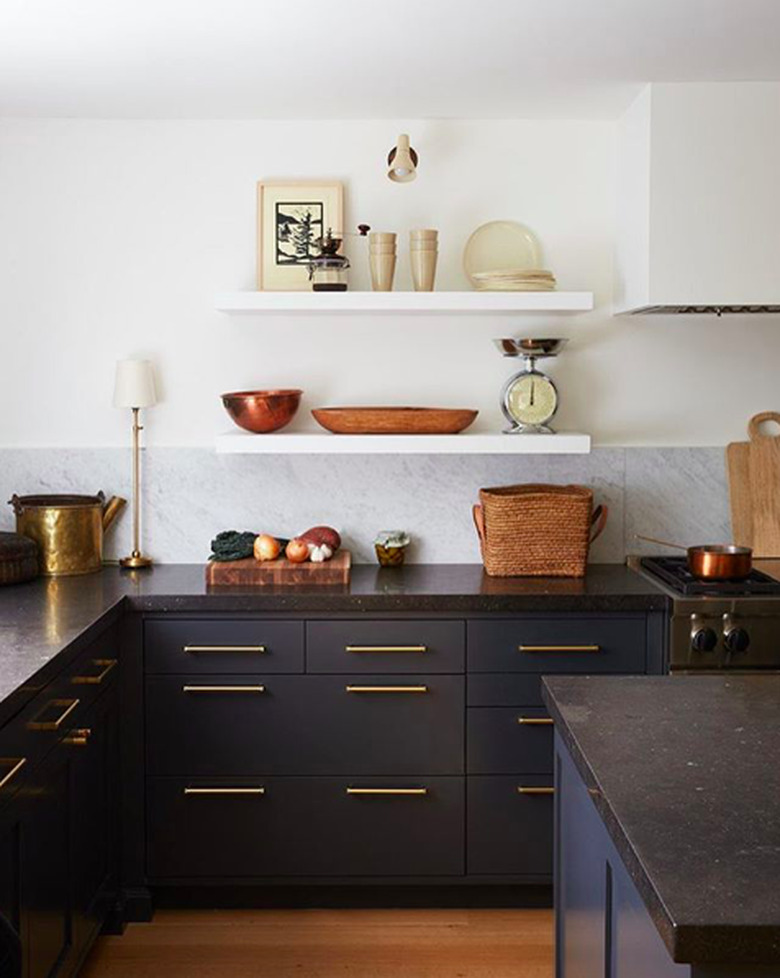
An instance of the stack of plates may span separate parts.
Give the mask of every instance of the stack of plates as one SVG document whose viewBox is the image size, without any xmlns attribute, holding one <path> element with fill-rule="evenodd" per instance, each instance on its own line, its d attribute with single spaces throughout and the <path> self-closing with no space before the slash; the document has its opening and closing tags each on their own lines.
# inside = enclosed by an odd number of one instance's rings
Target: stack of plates
<svg viewBox="0 0 780 978">
<path fill-rule="evenodd" d="M 475 288 L 481 291 L 553 291 L 556 287 L 556 279 L 552 272 L 544 269 L 532 268 L 517 268 L 513 269 L 499 269 L 472 273 L 471 277 Z"/>
</svg>

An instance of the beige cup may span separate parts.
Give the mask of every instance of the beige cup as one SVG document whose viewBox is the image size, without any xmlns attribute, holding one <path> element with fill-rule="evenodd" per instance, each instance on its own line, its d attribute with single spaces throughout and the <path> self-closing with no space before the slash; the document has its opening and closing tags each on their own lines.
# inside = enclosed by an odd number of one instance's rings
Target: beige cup
<svg viewBox="0 0 780 978">
<path fill-rule="evenodd" d="M 434 250 L 412 249 L 410 253 L 410 261 L 414 291 L 419 292 L 428 292 L 433 291 L 436 271 L 438 252 Z"/>
<path fill-rule="evenodd" d="M 369 256 L 369 261 L 372 285 L 372 290 L 380 292 L 387 292 L 392 291 L 396 262 L 396 254 L 379 254 L 371 252 Z"/>
<path fill-rule="evenodd" d="M 438 251 L 438 246 L 436 241 L 424 240 L 416 241 L 411 241 L 409 246 L 411 251 Z"/>
<path fill-rule="evenodd" d="M 397 234 L 393 232 L 369 232 L 369 241 L 371 244 L 376 243 L 388 243 L 395 244 L 397 240 Z"/>
<path fill-rule="evenodd" d="M 370 243 L 369 249 L 371 254 L 396 254 L 397 248 L 396 244 L 386 243 Z"/>
<path fill-rule="evenodd" d="M 415 229 L 410 231 L 410 240 L 431 240 L 436 241 L 438 237 L 438 231 L 433 229 Z"/>
</svg>

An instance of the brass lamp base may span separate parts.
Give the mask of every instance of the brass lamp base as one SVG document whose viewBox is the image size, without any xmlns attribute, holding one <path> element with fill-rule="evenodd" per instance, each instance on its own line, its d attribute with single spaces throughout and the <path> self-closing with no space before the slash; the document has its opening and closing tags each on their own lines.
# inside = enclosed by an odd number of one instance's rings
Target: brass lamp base
<svg viewBox="0 0 780 978">
<path fill-rule="evenodd" d="M 135 552 L 131 555 L 119 560 L 120 567 L 130 569 L 138 569 L 151 567 L 153 563 L 151 558 L 142 555 L 139 553 Z"/>
</svg>

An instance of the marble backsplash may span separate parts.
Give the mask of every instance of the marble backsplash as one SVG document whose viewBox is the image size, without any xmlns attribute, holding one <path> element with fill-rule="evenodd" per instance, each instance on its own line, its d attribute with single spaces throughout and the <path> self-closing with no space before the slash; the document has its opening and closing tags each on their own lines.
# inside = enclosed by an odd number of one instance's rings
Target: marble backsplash
<svg viewBox="0 0 780 978">
<path fill-rule="evenodd" d="M 357 562 L 374 562 L 372 540 L 379 529 L 406 528 L 415 540 L 411 561 L 434 563 L 479 562 L 480 554 L 470 512 L 480 487 L 521 482 L 581 483 L 593 487 L 597 500 L 610 506 L 607 529 L 591 550 L 591 561 L 622 562 L 627 553 L 661 550 L 635 541 L 636 532 L 686 543 L 719 542 L 731 539 L 724 449 L 714 448 L 598 448 L 583 456 L 221 456 L 206 448 L 148 448 L 144 453 L 144 549 L 160 563 L 204 562 L 211 538 L 222 528 L 249 529 L 289 536 L 319 522 L 340 528 Z M 130 449 L 95 449 L 0 449 L 0 492 L 3 503 L 14 493 L 70 492 L 130 495 Z M 112 559 L 130 550 L 131 520 L 129 506 L 107 537 L 106 558 Z M 14 529 L 10 506 L 0 511 L 0 529 Z"/>
</svg>

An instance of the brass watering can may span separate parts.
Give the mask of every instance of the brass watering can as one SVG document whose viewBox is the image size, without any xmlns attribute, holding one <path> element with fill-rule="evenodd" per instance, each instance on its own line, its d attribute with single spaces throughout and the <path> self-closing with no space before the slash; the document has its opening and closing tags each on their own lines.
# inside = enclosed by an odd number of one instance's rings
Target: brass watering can
<svg viewBox="0 0 780 978">
<path fill-rule="evenodd" d="M 111 526 L 126 503 L 125 499 L 113 495 L 107 502 L 103 492 L 93 496 L 51 494 L 47 495 L 13 496 L 9 503 L 15 510 L 17 532 L 34 540 L 39 546 L 41 562 L 41 573 L 48 576 L 68 576 L 94 573 L 102 568 L 104 532 Z"/>
</svg>

